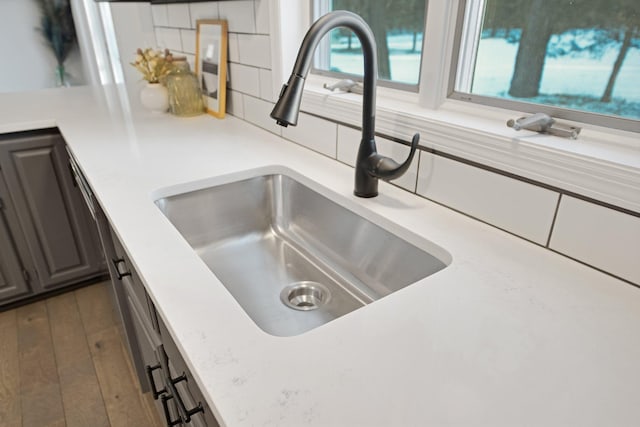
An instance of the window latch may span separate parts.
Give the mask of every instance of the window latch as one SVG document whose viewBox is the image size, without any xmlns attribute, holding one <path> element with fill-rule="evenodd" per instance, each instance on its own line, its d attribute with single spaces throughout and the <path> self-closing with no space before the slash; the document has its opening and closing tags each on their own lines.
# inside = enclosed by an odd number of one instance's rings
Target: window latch
<svg viewBox="0 0 640 427">
<path fill-rule="evenodd" d="M 337 82 L 329 86 L 326 82 L 323 86 L 326 89 L 333 91 L 337 89 L 342 90 L 346 92 L 350 92 L 358 94 L 363 94 L 363 87 L 361 84 L 350 79 L 345 79 Z"/>
<path fill-rule="evenodd" d="M 507 121 L 507 126 L 512 128 L 517 131 L 523 129 L 546 134 L 573 139 L 577 139 L 578 135 L 582 128 L 558 122 L 555 119 L 544 113 L 537 113 L 527 117 L 521 117 L 517 119 L 511 119 Z"/>
</svg>

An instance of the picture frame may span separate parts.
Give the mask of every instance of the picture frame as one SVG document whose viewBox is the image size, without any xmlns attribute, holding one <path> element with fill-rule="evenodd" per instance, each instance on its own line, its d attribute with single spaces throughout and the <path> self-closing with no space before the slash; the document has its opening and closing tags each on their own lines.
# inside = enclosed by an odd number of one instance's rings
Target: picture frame
<svg viewBox="0 0 640 427">
<path fill-rule="evenodd" d="M 196 21 L 197 26 L 196 39 L 196 75 L 200 83 L 207 112 L 218 118 L 224 118 L 226 106 L 227 55 L 227 21 L 223 20 L 201 19 Z"/>
</svg>

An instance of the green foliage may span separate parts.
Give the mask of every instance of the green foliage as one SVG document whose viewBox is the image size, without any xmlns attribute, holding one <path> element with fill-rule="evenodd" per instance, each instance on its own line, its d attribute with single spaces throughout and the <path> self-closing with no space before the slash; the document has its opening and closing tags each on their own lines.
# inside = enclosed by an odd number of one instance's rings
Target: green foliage
<svg viewBox="0 0 640 427">
<path fill-rule="evenodd" d="M 68 0 L 36 0 L 41 13 L 40 26 L 37 30 L 42 34 L 47 44 L 54 55 L 59 66 L 63 65 L 76 40 L 75 28 L 70 4 Z"/>
</svg>

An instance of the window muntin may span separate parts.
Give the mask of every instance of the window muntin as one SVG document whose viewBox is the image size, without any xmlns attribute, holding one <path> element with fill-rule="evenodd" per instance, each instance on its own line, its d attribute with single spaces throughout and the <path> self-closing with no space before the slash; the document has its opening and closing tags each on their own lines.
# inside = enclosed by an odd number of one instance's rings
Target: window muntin
<svg viewBox="0 0 640 427">
<path fill-rule="evenodd" d="M 382 85 L 408 90 L 417 91 L 419 82 L 426 9 L 426 0 L 398 0 L 381 2 L 377 0 L 315 0 L 313 21 L 331 10 L 349 10 L 361 16 L 370 26 L 376 38 L 378 53 L 378 72 Z M 360 78 L 363 73 L 363 60 L 358 38 L 348 29 L 335 29 L 324 39 L 316 53 L 313 73 L 339 77 Z"/>
<path fill-rule="evenodd" d="M 640 129 L 640 85 L 636 82 L 640 76 L 640 3 L 636 0 L 573 0 L 569 2 L 554 2 L 547 0 L 467 0 L 464 19 L 458 18 L 460 28 L 457 61 L 457 72 L 451 97 L 477 103 L 532 112 L 543 111 L 559 117 L 628 130 Z"/>
</svg>

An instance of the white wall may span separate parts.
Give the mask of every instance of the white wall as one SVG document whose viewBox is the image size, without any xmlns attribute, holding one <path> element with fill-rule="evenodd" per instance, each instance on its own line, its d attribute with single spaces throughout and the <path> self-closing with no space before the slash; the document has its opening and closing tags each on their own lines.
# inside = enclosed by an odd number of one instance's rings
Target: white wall
<svg viewBox="0 0 640 427">
<path fill-rule="evenodd" d="M 47 46 L 41 35 L 36 29 L 39 25 L 39 11 L 35 1 L 29 0 L 0 0 L 0 51 L 3 57 L 2 64 L 0 68 L 0 92 L 8 92 L 36 90 L 55 86 L 55 75 L 56 61 L 54 56 Z M 71 53 L 65 64 L 66 70 L 72 77 L 71 81 L 74 85 L 84 84 L 85 80 L 79 51 L 76 47 Z"/>
<path fill-rule="evenodd" d="M 123 73 L 125 81 L 128 85 L 133 84 L 141 84 L 142 80 L 141 74 L 133 67 L 129 65 L 134 59 L 137 48 L 153 47 L 157 47 L 152 17 L 150 4 L 137 2 L 131 3 L 126 2 L 122 3 L 110 3 L 111 15 L 116 36 L 119 60 Z"/>
</svg>

